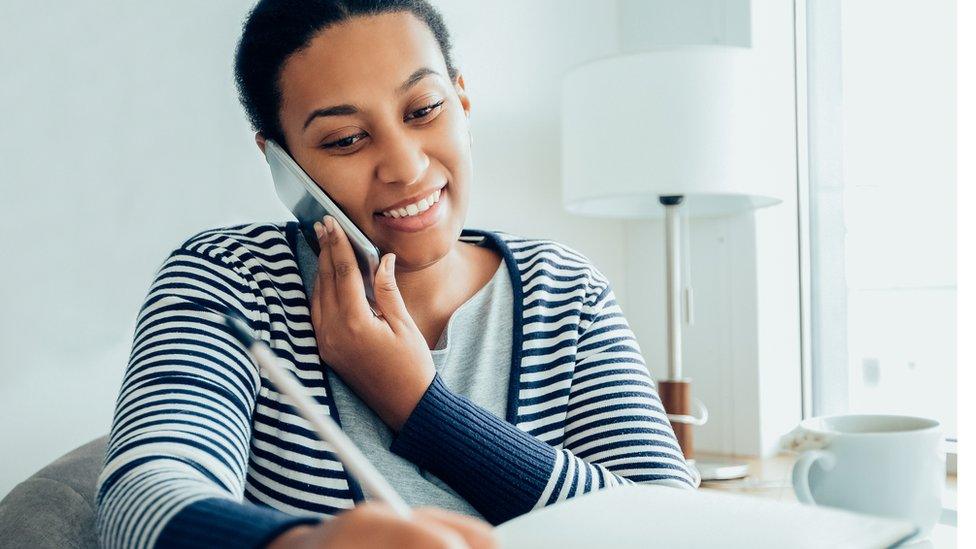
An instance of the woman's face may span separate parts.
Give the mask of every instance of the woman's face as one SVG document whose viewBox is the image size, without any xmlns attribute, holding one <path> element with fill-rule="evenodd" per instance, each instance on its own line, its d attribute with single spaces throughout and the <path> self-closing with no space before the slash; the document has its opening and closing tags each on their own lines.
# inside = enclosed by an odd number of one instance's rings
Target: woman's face
<svg viewBox="0 0 976 549">
<path fill-rule="evenodd" d="M 289 150 L 295 159 L 381 251 L 397 253 L 397 270 L 415 270 L 438 261 L 452 249 L 463 227 L 472 176 L 472 166 L 468 120 L 470 104 L 464 90 L 463 77 L 451 82 L 437 41 L 426 25 L 408 12 L 355 18 L 320 32 L 305 49 L 289 57 L 279 76 L 282 98 L 280 119 Z M 385 218 L 381 212 L 420 201 L 440 189 L 438 204 L 414 218 Z"/>
</svg>

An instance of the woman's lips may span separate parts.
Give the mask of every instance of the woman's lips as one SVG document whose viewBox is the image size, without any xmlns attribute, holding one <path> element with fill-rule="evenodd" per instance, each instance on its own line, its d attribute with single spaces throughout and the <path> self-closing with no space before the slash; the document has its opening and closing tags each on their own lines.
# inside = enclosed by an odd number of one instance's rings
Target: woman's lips
<svg viewBox="0 0 976 549">
<path fill-rule="evenodd" d="M 448 184 L 441 189 L 438 201 L 432 206 L 418 215 L 398 218 L 389 217 L 382 214 L 374 214 L 374 219 L 380 224 L 388 228 L 405 232 L 417 232 L 425 229 L 439 222 L 445 216 L 445 201 L 447 197 Z"/>
</svg>

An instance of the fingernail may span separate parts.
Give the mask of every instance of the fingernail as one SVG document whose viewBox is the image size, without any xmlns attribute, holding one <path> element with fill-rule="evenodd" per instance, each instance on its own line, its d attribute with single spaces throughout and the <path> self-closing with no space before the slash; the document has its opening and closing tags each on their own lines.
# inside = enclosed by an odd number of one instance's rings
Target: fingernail
<svg viewBox="0 0 976 549">
<path fill-rule="evenodd" d="M 325 219 L 325 223 L 326 229 L 329 234 L 332 234 L 334 230 L 334 219 L 330 216 L 326 216 Z"/>
<path fill-rule="evenodd" d="M 390 254 L 391 257 L 387 260 L 387 265 L 386 267 L 389 274 L 393 275 L 395 271 L 395 261 L 396 257 L 395 254 Z"/>
<path fill-rule="evenodd" d="M 313 226 L 315 232 L 318 238 L 322 237 L 324 233 L 324 230 L 320 222 L 316 222 Z"/>
</svg>

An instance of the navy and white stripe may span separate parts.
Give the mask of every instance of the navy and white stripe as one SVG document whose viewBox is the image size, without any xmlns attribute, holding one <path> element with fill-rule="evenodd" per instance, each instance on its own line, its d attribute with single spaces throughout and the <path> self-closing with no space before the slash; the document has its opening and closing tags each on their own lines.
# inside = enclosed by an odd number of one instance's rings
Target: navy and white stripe
<svg viewBox="0 0 976 549">
<path fill-rule="evenodd" d="M 317 439 L 309 424 L 294 412 L 222 325 L 216 311 L 234 310 L 279 354 L 326 412 L 339 421 L 316 345 L 305 292 L 295 259 L 296 224 L 259 223 L 205 231 L 191 238 L 170 255 L 159 270 L 137 320 L 132 351 L 119 396 L 105 466 L 98 483 L 98 531 L 104 547 L 229 544 L 258 546 L 292 525 L 336 514 L 362 500 L 362 490 L 349 478 L 329 445 Z M 453 393 L 437 377 L 390 449 L 435 474 L 464 497 L 490 521 L 496 524 L 535 508 L 598 489 L 636 482 L 652 482 L 693 489 L 701 482 L 683 458 L 637 344 L 607 279 L 580 253 L 550 240 L 522 239 L 505 233 L 464 229 L 461 240 L 488 243 L 503 256 L 512 279 L 514 313 L 512 365 L 508 411 L 505 421 Z"/>
</svg>

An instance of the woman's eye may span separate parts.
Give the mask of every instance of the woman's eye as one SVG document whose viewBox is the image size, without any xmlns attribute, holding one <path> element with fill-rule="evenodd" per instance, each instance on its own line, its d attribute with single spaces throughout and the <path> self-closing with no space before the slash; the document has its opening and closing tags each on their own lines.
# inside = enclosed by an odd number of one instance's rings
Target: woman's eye
<svg viewBox="0 0 976 549">
<path fill-rule="evenodd" d="M 357 134 L 333 142 L 322 145 L 322 148 L 329 149 L 334 149 L 341 150 L 348 149 L 364 136 L 364 134 Z"/>
<path fill-rule="evenodd" d="M 411 117 L 412 116 L 416 118 L 421 118 L 425 117 L 429 114 L 435 109 L 441 106 L 444 102 L 444 99 L 438 102 L 427 106 L 411 113 Z"/>
<path fill-rule="evenodd" d="M 322 145 L 321 148 L 326 149 L 338 150 L 340 151 L 349 149 L 367 134 L 361 133 Z M 407 119 L 418 118 L 424 118 L 431 114 L 436 109 L 442 106 L 445 100 L 440 101 L 427 106 L 413 112 Z"/>
</svg>

